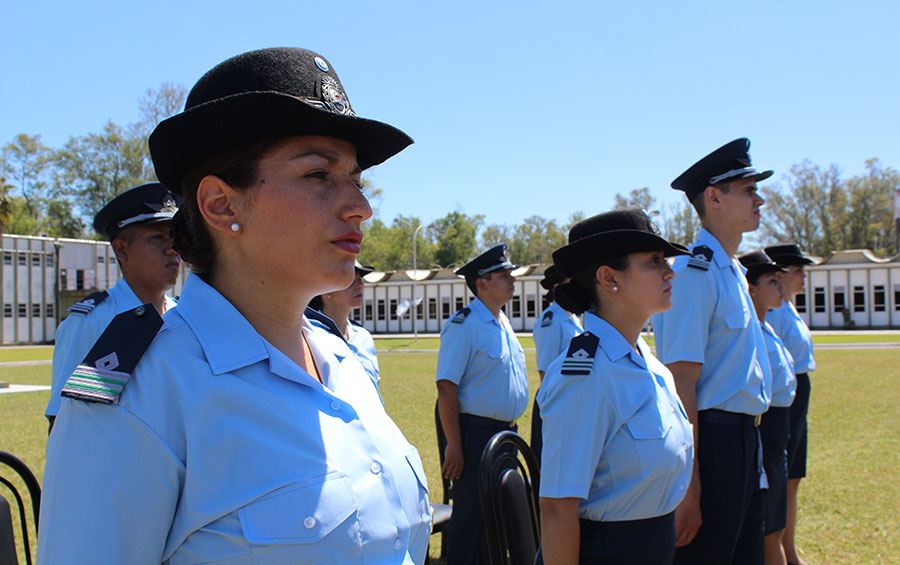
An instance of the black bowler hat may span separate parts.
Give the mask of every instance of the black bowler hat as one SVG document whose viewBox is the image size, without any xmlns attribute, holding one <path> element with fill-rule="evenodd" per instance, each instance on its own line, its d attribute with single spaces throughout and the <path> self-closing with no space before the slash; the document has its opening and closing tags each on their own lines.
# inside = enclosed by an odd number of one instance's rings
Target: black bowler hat
<svg viewBox="0 0 900 565">
<path fill-rule="evenodd" d="M 376 270 L 373 266 L 365 266 L 361 264 L 357 259 L 354 266 L 356 271 L 360 276 L 364 276 Z"/>
<path fill-rule="evenodd" d="M 129 226 L 149 224 L 167 221 L 171 221 L 178 209 L 181 199 L 159 183 L 147 183 L 128 190 L 115 197 L 100 210 L 95 217 L 93 224 L 96 231 L 105 236 L 111 241 L 116 237 L 121 230 Z"/>
<path fill-rule="evenodd" d="M 507 253 L 507 245 L 502 243 L 488 250 L 455 271 L 455 274 L 466 277 L 471 276 L 480 276 L 498 270 L 512 270 L 519 266 L 510 262 Z"/>
<path fill-rule="evenodd" d="M 763 251 L 754 251 L 740 256 L 739 260 L 744 267 L 748 269 L 746 275 L 748 280 L 754 280 L 763 275 L 770 272 L 783 272 L 787 270 L 784 267 L 776 263 Z"/>
<path fill-rule="evenodd" d="M 358 164 L 364 169 L 381 163 L 412 143 L 412 139 L 400 130 L 381 122 L 357 117 L 331 64 L 317 53 L 299 48 L 273 48 L 248 52 L 224 61 L 205 74 L 190 91 L 183 112 L 161 122 L 150 136 L 149 145 L 157 175 L 162 183 L 180 194 L 182 181 L 187 172 L 205 159 L 256 141 L 299 135 L 324 135 L 346 139 L 356 145 Z"/>
<path fill-rule="evenodd" d="M 783 244 L 781 245 L 770 246 L 765 248 L 766 254 L 779 264 L 784 266 L 799 265 L 812 265 L 816 262 L 804 256 L 799 246 L 795 244 Z"/>
<path fill-rule="evenodd" d="M 647 212 L 638 208 L 628 208 L 611 211 L 593 216 L 575 224 L 569 231 L 569 244 L 553 252 L 553 260 L 560 273 L 566 276 L 572 276 L 581 269 L 604 259 L 624 256 L 631 253 L 658 250 L 663 250 L 665 257 L 691 254 L 683 245 L 670 242 L 663 238 Z"/>
<path fill-rule="evenodd" d="M 746 138 L 740 138 L 722 146 L 706 156 L 693 165 L 671 183 L 671 187 L 684 192 L 691 201 L 708 186 L 727 181 L 750 178 L 757 182 L 767 179 L 774 173 L 770 170 L 758 172 L 756 168 L 752 167 L 749 153 L 750 141 Z"/>
<path fill-rule="evenodd" d="M 544 270 L 544 277 L 540 282 L 541 287 L 548 291 L 553 289 L 554 286 L 563 282 L 567 278 L 560 274 L 555 265 L 551 265 Z"/>
</svg>

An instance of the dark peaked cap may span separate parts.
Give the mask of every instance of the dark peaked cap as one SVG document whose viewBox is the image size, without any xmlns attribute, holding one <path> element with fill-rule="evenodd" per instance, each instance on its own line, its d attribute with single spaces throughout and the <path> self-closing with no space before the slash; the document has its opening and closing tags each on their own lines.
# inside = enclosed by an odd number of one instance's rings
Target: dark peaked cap
<svg viewBox="0 0 900 565">
<path fill-rule="evenodd" d="M 413 140 L 400 130 L 381 122 L 357 117 L 330 62 L 314 52 L 297 48 L 273 48 L 248 52 L 225 61 L 207 72 L 194 86 L 188 96 L 184 111 L 161 122 L 150 136 L 149 145 L 157 175 L 161 182 L 177 193 L 181 193 L 183 177 L 194 167 L 206 159 L 260 140 L 301 135 L 323 135 L 346 139 L 356 145 L 358 164 L 363 169 L 379 164 L 411 144 Z"/>
<path fill-rule="evenodd" d="M 704 157 L 688 169 L 671 183 L 671 188 L 685 192 L 689 200 L 693 201 L 696 196 L 705 190 L 707 186 L 713 185 L 722 182 L 753 177 L 755 181 L 761 181 L 768 178 L 773 174 L 771 170 L 760 172 L 752 166 L 749 153 L 750 141 L 746 138 L 740 138 L 722 146 Z"/>
<path fill-rule="evenodd" d="M 765 248 L 766 254 L 779 264 L 787 266 L 794 265 L 812 265 L 816 262 L 804 256 L 799 246 L 795 244 L 783 244 L 781 245 L 770 246 Z"/>
<path fill-rule="evenodd" d="M 181 202 L 180 198 L 172 193 L 160 183 L 148 183 L 128 190 L 115 197 L 100 210 L 95 217 L 93 225 L 98 233 L 107 237 L 110 241 L 116 237 L 121 230 L 129 226 L 149 224 L 172 220 Z"/>
<path fill-rule="evenodd" d="M 462 276 L 479 276 L 497 270 L 509 270 L 517 268 L 519 266 L 510 262 L 507 253 L 507 245 L 502 243 L 486 251 L 457 270 L 455 274 Z"/>
<path fill-rule="evenodd" d="M 541 287 L 548 291 L 553 289 L 554 286 L 564 281 L 566 277 L 565 277 L 560 273 L 555 265 L 551 265 L 544 270 L 544 277 L 540 282 Z"/>
<path fill-rule="evenodd" d="M 764 274 L 771 272 L 785 272 L 785 268 L 772 261 L 770 257 L 762 251 L 755 251 L 740 256 L 739 261 L 747 270 L 747 280 L 754 279 Z"/>
</svg>

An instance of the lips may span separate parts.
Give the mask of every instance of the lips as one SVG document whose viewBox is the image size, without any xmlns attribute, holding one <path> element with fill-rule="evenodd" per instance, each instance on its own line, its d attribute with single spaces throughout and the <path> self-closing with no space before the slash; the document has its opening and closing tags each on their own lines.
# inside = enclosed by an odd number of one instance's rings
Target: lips
<svg viewBox="0 0 900 565">
<path fill-rule="evenodd" d="M 332 244 L 349 253 L 356 254 L 360 254 L 360 246 L 363 236 L 361 232 L 353 230 L 331 241 Z"/>
</svg>

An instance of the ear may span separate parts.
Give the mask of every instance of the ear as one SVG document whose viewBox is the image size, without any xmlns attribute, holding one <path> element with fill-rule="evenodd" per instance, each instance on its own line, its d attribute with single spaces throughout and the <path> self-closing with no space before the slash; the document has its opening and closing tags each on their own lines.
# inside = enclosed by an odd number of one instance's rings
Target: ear
<svg viewBox="0 0 900 565">
<path fill-rule="evenodd" d="M 219 177 L 212 175 L 208 175 L 199 182 L 197 193 L 197 200 L 198 208 L 204 219 L 211 229 L 227 236 L 235 237 L 239 234 L 231 229 L 232 224 L 236 223 L 241 224 L 240 213 L 243 204 L 246 200 L 243 193 L 238 191 Z"/>
<path fill-rule="evenodd" d="M 127 252 L 128 244 L 124 239 L 114 238 L 111 242 L 111 246 L 117 259 L 119 263 L 123 264 L 128 260 Z"/>
<path fill-rule="evenodd" d="M 705 206 L 706 210 L 715 209 L 721 209 L 721 197 L 722 191 L 714 186 L 710 185 L 705 188 L 704 195 Z"/>
<path fill-rule="evenodd" d="M 596 272 L 595 275 L 596 282 L 603 288 L 610 292 L 616 292 L 618 289 L 620 280 L 618 280 L 620 273 L 608 266 L 604 265 L 599 267 Z"/>
</svg>

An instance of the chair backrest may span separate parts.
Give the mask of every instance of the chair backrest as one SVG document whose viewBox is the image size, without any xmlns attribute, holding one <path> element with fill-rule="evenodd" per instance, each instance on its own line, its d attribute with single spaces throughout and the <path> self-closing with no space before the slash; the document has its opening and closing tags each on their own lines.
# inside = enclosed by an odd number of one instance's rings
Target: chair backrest
<svg viewBox="0 0 900 565">
<path fill-rule="evenodd" d="M 479 489 L 485 525 L 490 565 L 533 563 L 540 541 L 539 490 L 540 472 L 530 447 L 519 435 L 511 431 L 502 431 L 493 436 L 483 451 L 480 467 Z"/>
<path fill-rule="evenodd" d="M 435 414 L 435 423 L 437 438 L 440 465 L 442 469 L 445 458 L 445 452 L 447 441 L 442 426 L 439 413 L 439 406 L 436 400 L 434 412 Z M 442 503 L 447 505 L 452 497 L 451 482 L 445 478 L 443 473 L 440 472 L 443 491 Z"/>
<path fill-rule="evenodd" d="M 16 457 L 4 451 L 0 451 L 0 463 L 15 472 L 25 485 L 31 499 L 32 512 L 35 532 L 38 530 L 41 489 L 37 479 L 25 463 Z M 25 501 L 16 486 L 7 478 L 8 474 L 3 473 L 7 476 L 0 476 L 0 482 L 8 488 L 17 504 L 25 556 L 27 565 L 33 564 L 31 553 L 28 531 L 28 522 Z M 11 533 L 12 525 L 10 520 L 7 531 Z M 0 539 L 7 535 L 0 531 Z M 6 521 L 0 518 L 0 524 Z M 9 508 L 6 504 L 7 515 Z"/>
</svg>

